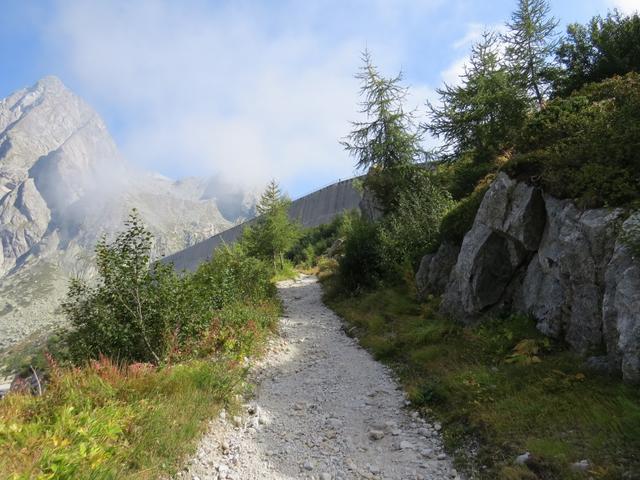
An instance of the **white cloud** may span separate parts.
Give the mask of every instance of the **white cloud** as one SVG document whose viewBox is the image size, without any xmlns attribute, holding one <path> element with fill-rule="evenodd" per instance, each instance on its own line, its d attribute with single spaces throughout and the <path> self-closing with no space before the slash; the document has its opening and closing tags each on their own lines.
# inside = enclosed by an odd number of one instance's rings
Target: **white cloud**
<svg viewBox="0 0 640 480">
<path fill-rule="evenodd" d="M 640 11 L 640 0 L 609 0 L 609 2 L 613 8 L 618 8 L 622 12 L 627 14 L 631 14 Z"/>
<path fill-rule="evenodd" d="M 461 78 L 465 72 L 465 67 L 468 61 L 468 57 L 464 57 L 456 60 L 449 65 L 446 69 L 441 72 L 441 77 L 444 83 L 451 86 L 458 85 L 462 82 Z"/>
<path fill-rule="evenodd" d="M 486 31 L 487 26 L 477 23 L 470 23 L 467 27 L 467 31 L 463 37 L 453 43 L 453 48 L 458 49 L 464 47 L 468 47 L 482 38 L 483 31 Z"/>
<path fill-rule="evenodd" d="M 192 174 L 222 173 L 233 181 L 258 182 L 274 177 L 284 181 L 315 172 L 335 172 L 335 177 L 345 177 L 354 170 L 338 142 L 350 129 L 349 123 L 356 115 L 358 86 L 352 75 L 359 64 L 359 52 L 367 44 L 374 51 L 377 61 L 401 57 L 403 34 L 393 35 L 394 42 L 372 41 L 357 30 L 335 41 L 318 31 L 305 26 L 314 15 L 335 15 L 325 22 L 338 30 L 349 22 L 385 22 L 402 31 L 400 19 L 413 12 L 425 12 L 443 0 L 393 2 L 378 0 L 370 18 L 358 20 L 359 0 L 352 5 L 353 12 L 328 13 L 340 7 L 340 2 L 311 4 L 292 2 L 284 18 L 290 20 L 281 26 L 270 8 L 238 2 L 212 7 L 213 2 L 198 1 L 182 2 L 144 0 L 136 2 L 93 2 L 60 0 L 48 31 L 49 38 L 64 56 L 75 81 L 104 105 L 110 104 L 123 121 L 120 145 L 127 157 L 145 167 L 165 173 Z"/>
</svg>

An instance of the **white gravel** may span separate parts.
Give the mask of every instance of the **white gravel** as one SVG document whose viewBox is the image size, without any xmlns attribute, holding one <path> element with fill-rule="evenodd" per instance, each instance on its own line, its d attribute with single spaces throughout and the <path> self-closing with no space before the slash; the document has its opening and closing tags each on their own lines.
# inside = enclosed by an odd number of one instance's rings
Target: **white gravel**
<svg viewBox="0 0 640 480">
<path fill-rule="evenodd" d="M 302 277 L 298 280 L 279 283 L 279 292 L 285 304 L 285 314 L 281 321 L 280 336 L 272 340 L 269 354 L 254 368 L 255 396 L 245 405 L 242 417 L 232 417 L 223 413 L 212 425 L 211 432 L 202 440 L 197 452 L 177 478 L 194 480 L 217 479 L 253 480 L 306 479 L 334 480 L 343 479 L 437 479 L 460 478 L 442 448 L 439 423 L 431 424 L 405 408 L 405 397 L 388 369 L 376 361 L 341 330 L 342 320 L 322 304 L 320 286 L 314 277 Z"/>
</svg>

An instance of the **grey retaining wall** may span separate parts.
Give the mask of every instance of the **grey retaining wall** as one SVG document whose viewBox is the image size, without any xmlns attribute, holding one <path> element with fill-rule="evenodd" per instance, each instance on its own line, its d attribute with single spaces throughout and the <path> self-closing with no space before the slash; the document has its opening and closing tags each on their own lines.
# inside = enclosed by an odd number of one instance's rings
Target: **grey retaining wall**
<svg viewBox="0 0 640 480">
<path fill-rule="evenodd" d="M 358 209 L 362 196 L 360 192 L 353 185 L 354 178 L 337 182 L 298 199 L 292 202 L 289 211 L 290 218 L 298 220 L 303 227 L 312 227 L 331 222 L 336 216 L 346 211 Z M 166 257 L 160 261 L 167 263 L 171 262 L 178 271 L 186 270 L 193 271 L 202 263 L 210 259 L 215 249 L 224 244 L 232 244 L 239 238 L 245 228 L 256 220 L 252 219 L 209 238 L 190 247 Z"/>
</svg>

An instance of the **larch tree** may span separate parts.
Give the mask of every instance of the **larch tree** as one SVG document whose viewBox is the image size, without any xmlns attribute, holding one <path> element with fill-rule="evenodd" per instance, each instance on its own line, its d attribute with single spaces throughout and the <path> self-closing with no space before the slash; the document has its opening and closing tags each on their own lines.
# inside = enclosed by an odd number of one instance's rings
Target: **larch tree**
<svg viewBox="0 0 640 480">
<path fill-rule="evenodd" d="M 369 52 L 365 51 L 362 56 L 363 65 L 356 77 L 361 83 L 361 113 L 365 116 L 364 120 L 352 122 L 354 129 L 341 143 L 344 148 L 356 161 L 356 167 L 367 171 L 365 187 L 372 191 L 384 212 L 389 212 L 395 208 L 398 191 L 415 164 L 425 159 L 425 153 L 421 144 L 421 134 L 414 124 L 412 114 L 403 108 L 407 93 L 407 88 L 401 85 L 402 74 L 392 77 L 384 77 L 373 63 Z"/>
<path fill-rule="evenodd" d="M 452 160 L 460 158 L 464 154 L 471 153 L 478 163 L 490 161 L 494 156 L 509 147 L 515 134 L 524 121 L 528 101 L 524 90 L 515 79 L 513 73 L 503 62 L 500 53 L 500 47 L 497 35 L 491 32 L 485 32 L 482 39 L 472 47 L 471 55 L 460 85 L 446 85 L 436 91 L 440 97 L 440 105 L 427 103 L 429 121 L 422 126 L 426 131 L 435 135 L 443 140 L 443 158 Z"/>
<path fill-rule="evenodd" d="M 506 45 L 506 54 L 510 64 L 520 76 L 523 84 L 532 95 L 539 108 L 543 106 L 549 87 L 551 74 L 554 70 L 551 62 L 557 46 L 556 29 L 558 21 L 550 15 L 550 7 L 547 0 L 518 0 L 517 9 L 511 14 L 511 21 L 506 24 L 508 31 L 502 38 Z"/>
<path fill-rule="evenodd" d="M 241 244 L 246 248 L 249 255 L 273 262 L 274 272 L 285 267 L 284 255 L 294 244 L 299 237 L 300 229 L 298 224 L 290 220 L 288 212 L 291 201 L 281 191 L 277 182 L 273 179 L 267 186 L 256 207 L 259 216 L 255 224 L 244 231 Z"/>
</svg>

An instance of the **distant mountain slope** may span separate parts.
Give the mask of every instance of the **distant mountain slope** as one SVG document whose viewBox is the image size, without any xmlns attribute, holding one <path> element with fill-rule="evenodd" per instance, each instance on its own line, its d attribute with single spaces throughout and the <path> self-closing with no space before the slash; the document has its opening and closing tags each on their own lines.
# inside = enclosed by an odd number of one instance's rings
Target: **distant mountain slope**
<svg viewBox="0 0 640 480">
<path fill-rule="evenodd" d="M 204 179 L 192 178 L 175 181 L 153 173 L 137 170 L 122 157 L 99 115 L 84 101 L 68 89 L 56 77 L 46 77 L 30 88 L 19 90 L 0 102 L 0 348 L 32 330 L 32 324 L 47 324 L 58 302 L 49 300 L 60 297 L 69 275 L 90 273 L 90 257 L 97 240 L 118 230 L 132 208 L 136 208 L 155 237 L 154 256 L 159 257 L 185 248 L 228 228 L 253 214 L 255 194 L 228 185 L 215 178 Z"/>
</svg>

